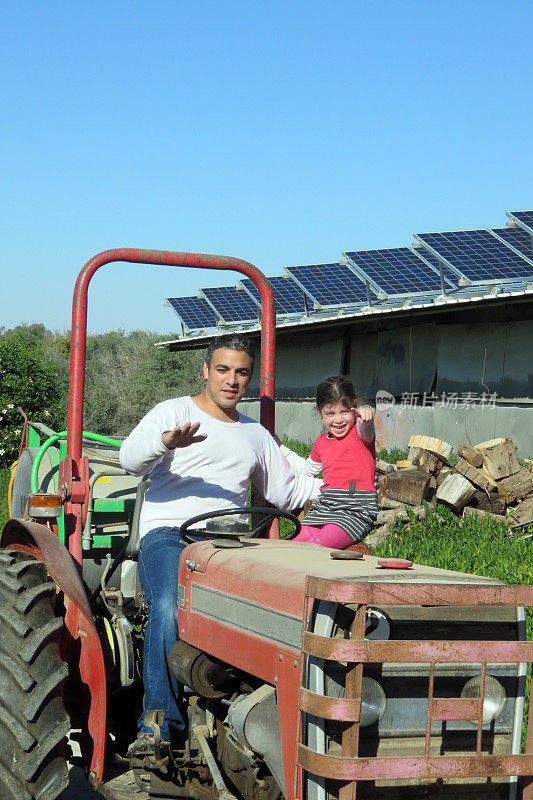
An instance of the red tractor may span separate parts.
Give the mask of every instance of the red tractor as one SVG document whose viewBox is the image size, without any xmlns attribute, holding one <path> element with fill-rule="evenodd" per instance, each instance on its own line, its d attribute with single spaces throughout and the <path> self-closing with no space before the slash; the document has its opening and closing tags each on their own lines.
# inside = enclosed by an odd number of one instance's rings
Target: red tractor
<svg viewBox="0 0 533 800">
<path fill-rule="evenodd" d="M 57 434 L 34 422 L 15 474 L 12 517 L 2 531 L 0 547 L 0 797 L 6 800 L 56 800 L 68 782 L 68 737 L 79 742 L 81 760 L 94 786 L 112 796 L 104 765 L 113 763 L 133 772 L 137 783 L 120 796 L 211 798 L 255 800 L 354 800 L 355 796 L 382 798 L 434 797 L 497 798 L 533 798 L 533 728 L 530 724 L 524 754 L 521 745 L 527 665 L 533 660 L 533 643 L 525 641 L 524 607 L 533 606 L 533 586 L 507 586 L 495 580 L 416 565 L 400 572 L 383 568 L 371 554 L 330 552 L 327 548 L 280 539 L 272 520 L 287 513 L 265 509 L 267 522 L 247 531 L 217 514 L 207 514 L 205 540 L 188 544 L 179 562 L 179 641 L 170 655 L 168 667 L 182 685 L 182 712 L 189 725 L 183 749 L 166 752 L 158 749 L 159 712 L 151 712 L 149 723 L 156 733 L 155 753 L 127 763 L 123 757 L 142 703 L 141 666 L 143 606 L 136 564 L 139 513 L 148 479 L 135 480 L 118 467 L 114 440 L 82 431 L 82 420 L 88 283 L 98 267 L 112 261 L 238 270 L 254 281 L 262 298 L 261 422 L 273 431 L 275 306 L 268 281 L 255 267 L 237 259 L 155 251 L 115 250 L 97 255 L 82 269 L 74 292 L 68 430 Z M 268 524 L 269 539 L 260 536 Z"/>
</svg>

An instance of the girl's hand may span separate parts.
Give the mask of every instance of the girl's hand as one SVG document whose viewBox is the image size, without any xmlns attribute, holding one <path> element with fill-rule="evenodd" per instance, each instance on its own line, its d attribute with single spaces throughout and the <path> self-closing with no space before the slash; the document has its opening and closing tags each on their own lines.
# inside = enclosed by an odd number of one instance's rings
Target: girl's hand
<svg viewBox="0 0 533 800">
<path fill-rule="evenodd" d="M 356 422 L 369 422 L 373 420 L 374 414 L 374 410 L 369 406 L 362 406 L 360 409 L 354 408 L 356 418 Z"/>
</svg>

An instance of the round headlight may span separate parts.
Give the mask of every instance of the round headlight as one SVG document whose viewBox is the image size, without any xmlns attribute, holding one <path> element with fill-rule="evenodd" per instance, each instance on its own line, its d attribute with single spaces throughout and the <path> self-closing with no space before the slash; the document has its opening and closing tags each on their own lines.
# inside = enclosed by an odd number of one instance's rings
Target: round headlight
<svg viewBox="0 0 533 800">
<path fill-rule="evenodd" d="M 386 698 L 385 693 L 382 687 L 375 679 L 368 677 L 363 677 L 362 682 L 362 693 L 360 719 L 360 727 L 366 727 L 375 723 L 383 716 L 386 706 Z"/>
<path fill-rule="evenodd" d="M 488 724 L 500 714 L 503 708 L 506 698 L 505 690 L 499 681 L 492 676 L 486 674 L 485 683 L 485 690 L 483 706 L 483 716 L 482 720 L 483 724 Z M 480 695 L 481 680 L 481 676 L 476 676 L 468 681 L 465 685 L 461 693 L 461 698 L 466 699 L 479 699 Z"/>
</svg>

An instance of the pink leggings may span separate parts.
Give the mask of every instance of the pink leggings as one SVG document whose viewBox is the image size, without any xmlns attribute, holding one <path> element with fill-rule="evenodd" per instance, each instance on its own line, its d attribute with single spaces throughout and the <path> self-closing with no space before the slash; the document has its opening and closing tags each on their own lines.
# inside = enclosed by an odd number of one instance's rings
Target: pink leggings
<svg viewBox="0 0 533 800">
<path fill-rule="evenodd" d="M 339 526 L 335 524 L 329 523 L 321 527 L 303 525 L 299 534 L 292 541 L 318 544 L 325 547 L 329 547 L 337 549 L 344 549 L 351 545 L 352 541 L 346 532 Z"/>
</svg>

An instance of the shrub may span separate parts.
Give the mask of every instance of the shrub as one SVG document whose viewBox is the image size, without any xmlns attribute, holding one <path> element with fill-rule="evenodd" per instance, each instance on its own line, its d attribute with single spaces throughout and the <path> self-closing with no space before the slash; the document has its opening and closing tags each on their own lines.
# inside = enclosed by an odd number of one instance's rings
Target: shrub
<svg viewBox="0 0 533 800">
<path fill-rule="evenodd" d="M 120 330 L 89 336 L 87 340 L 87 352 L 84 413 L 84 429 L 107 435 L 127 435 L 145 414 L 157 403 L 172 397 L 201 391 L 203 384 L 201 377 L 201 363 L 204 352 L 185 352 L 171 353 L 154 345 L 163 337 L 156 334 L 139 330 L 128 333 Z"/>
<path fill-rule="evenodd" d="M 6 466 L 13 462 L 18 456 L 23 426 L 23 420 L 16 406 L 20 406 L 30 419 L 38 419 L 47 423 L 50 427 L 60 429 L 64 422 L 64 410 L 62 406 L 53 368 L 39 357 L 37 348 L 13 335 L 5 335 L 0 338 L 0 466 Z"/>
</svg>

